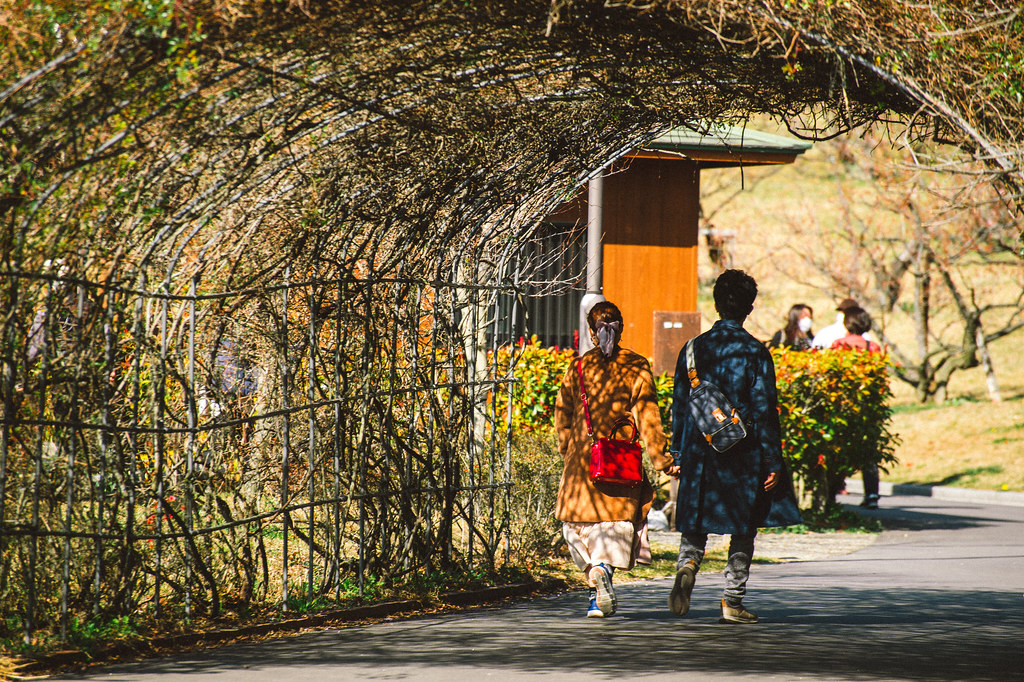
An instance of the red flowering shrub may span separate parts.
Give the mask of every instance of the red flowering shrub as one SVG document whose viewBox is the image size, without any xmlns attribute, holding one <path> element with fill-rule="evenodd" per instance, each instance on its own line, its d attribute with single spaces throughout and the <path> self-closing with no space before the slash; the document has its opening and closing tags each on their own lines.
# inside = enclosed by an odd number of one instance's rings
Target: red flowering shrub
<svg viewBox="0 0 1024 682">
<path fill-rule="evenodd" d="M 793 473 L 811 495 L 814 508 L 822 509 L 846 477 L 874 462 L 882 468 L 895 460 L 894 452 L 899 439 L 891 431 L 891 394 L 888 372 L 890 360 L 886 354 L 849 350 L 799 352 L 786 349 L 777 349 L 772 352 L 775 361 L 784 454 Z"/>
</svg>

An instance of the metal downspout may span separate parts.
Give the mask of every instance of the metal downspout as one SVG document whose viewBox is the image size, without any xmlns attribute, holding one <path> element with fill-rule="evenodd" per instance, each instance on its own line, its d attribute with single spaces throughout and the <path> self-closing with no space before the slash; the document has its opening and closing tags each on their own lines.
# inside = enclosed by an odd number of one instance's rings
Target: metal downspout
<svg viewBox="0 0 1024 682">
<path fill-rule="evenodd" d="M 579 354 L 582 355 L 593 347 L 586 317 L 591 307 L 598 302 L 606 300 L 602 293 L 603 285 L 603 175 L 597 175 L 589 181 L 588 196 L 587 263 L 587 292 L 581 300 L 579 324 Z"/>
</svg>

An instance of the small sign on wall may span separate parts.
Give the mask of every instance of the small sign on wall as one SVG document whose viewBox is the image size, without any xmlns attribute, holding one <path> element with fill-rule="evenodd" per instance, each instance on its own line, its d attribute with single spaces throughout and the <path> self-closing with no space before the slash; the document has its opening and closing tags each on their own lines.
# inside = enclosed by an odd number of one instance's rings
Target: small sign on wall
<svg viewBox="0 0 1024 682">
<path fill-rule="evenodd" d="M 695 311 L 654 311 L 653 338 L 653 346 L 654 350 L 652 370 L 657 375 L 664 373 L 674 373 L 678 356 L 680 351 L 688 340 L 700 333 L 700 313 Z"/>
</svg>

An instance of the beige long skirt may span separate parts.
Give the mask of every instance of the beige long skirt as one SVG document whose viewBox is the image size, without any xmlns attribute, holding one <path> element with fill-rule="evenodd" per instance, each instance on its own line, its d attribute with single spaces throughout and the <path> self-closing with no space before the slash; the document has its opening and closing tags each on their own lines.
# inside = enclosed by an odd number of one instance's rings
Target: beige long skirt
<svg viewBox="0 0 1024 682">
<path fill-rule="evenodd" d="M 590 567 L 602 563 L 619 569 L 630 570 L 636 563 L 649 564 L 651 560 L 651 554 L 646 521 L 639 528 L 629 521 L 607 521 L 593 523 L 563 522 L 563 536 L 567 542 L 570 554 L 581 571 L 588 573 Z"/>
</svg>

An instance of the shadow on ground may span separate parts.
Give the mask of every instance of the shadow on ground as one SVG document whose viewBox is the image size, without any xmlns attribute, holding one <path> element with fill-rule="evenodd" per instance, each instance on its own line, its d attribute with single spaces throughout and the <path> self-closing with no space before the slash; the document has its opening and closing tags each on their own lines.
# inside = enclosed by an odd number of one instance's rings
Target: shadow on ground
<svg viewBox="0 0 1024 682">
<path fill-rule="evenodd" d="M 872 510 L 856 507 L 856 511 L 864 516 L 878 518 L 881 522 L 884 529 L 888 531 L 898 530 L 903 531 L 936 530 L 961 530 L 985 527 L 1002 520 L 1000 516 L 987 517 L 972 510 L 968 513 L 956 514 L 954 509 L 938 515 L 932 510 L 916 508 L 912 506 L 896 506 L 889 504 L 883 508 Z"/>
<path fill-rule="evenodd" d="M 900 496 L 883 500 L 882 509 L 862 512 L 880 519 L 891 532 L 867 549 L 837 560 L 801 562 L 756 568 L 747 605 L 761 614 L 762 623 L 752 626 L 718 625 L 718 600 L 725 578 L 703 573 L 694 591 L 692 612 L 682 619 L 670 614 L 665 603 L 672 581 L 663 579 L 620 585 L 620 613 L 608 619 L 585 619 L 586 595 L 581 591 L 457 613 L 391 621 L 370 626 L 334 629 L 90 670 L 96 680 L 135 680 L 219 678 L 250 682 L 325 679 L 509 679 L 540 675 L 569 680 L 596 680 L 687 674 L 708 678 L 943 681 L 950 680 L 999 681 L 1023 678 L 1024 664 L 1024 545 L 1021 540 L 1024 509 Z"/>
<path fill-rule="evenodd" d="M 245 669 L 249 679 L 285 678 L 288 670 L 314 665 L 329 675 L 343 669 L 345 677 L 369 679 L 413 678 L 442 666 L 497 675 L 580 673 L 595 679 L 610 679 L 628 673 L 668 674 L 690 672 L 708 675 L 815 677 L 820 679 L 997 680 L 1018 679 L 1024 667 L 1024 610 L 1020 594 L 835 588 L 815 590 L 775 587 L 759 591 L 752 603 L 763 616 L 759 626 L 718 625 L 717 585 L 697 586 L 692 613 L 681 619 L 670 615 L 664 603 L 671 583 L 661 580 L 620 587 L 621 613 L 605 620 L 583 618 L 583 595 L 579 592 L 525 602 L 501 609 L 491 608 L 453 615 L 307 634 L 298 637 L 195 654 L 180 659 L 146 661 L 138 668 L 118 666 L 95 672 L 107 680 L 137 679 L 140 672 L 149 675 L 189 674 L 200 675 Z"/>
</svg>

